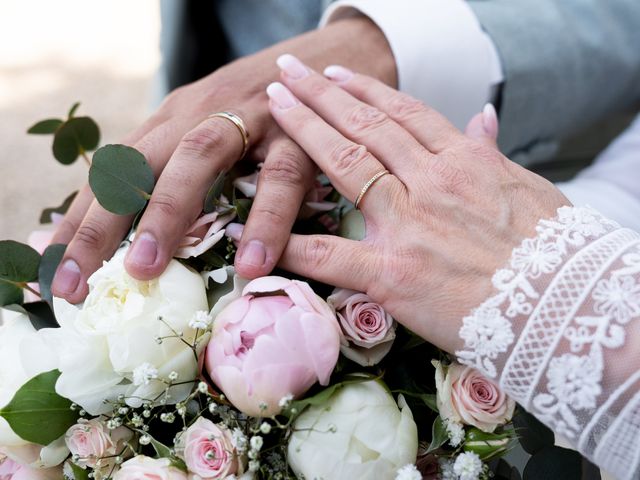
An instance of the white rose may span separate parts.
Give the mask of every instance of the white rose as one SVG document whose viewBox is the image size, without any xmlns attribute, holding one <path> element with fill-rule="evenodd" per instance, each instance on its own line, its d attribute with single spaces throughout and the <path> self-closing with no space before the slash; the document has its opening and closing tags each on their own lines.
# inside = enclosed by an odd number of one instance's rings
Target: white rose
<svg viewBox="0 0 640 480">
<path fill-rule="evenodd" d="M 294 423 L 294 430 L 288 445 L 288 461 L 297 478 L 366 479 L 395 479 L 398 469 L 406 465 L 415 463 L 418 449 L 418 438 L 417 427 L 409 408 L 401 397 L 398 406 L 392 396 L 381 382 L 372 380 L 345 386 L 331 397 L 326 405 L 313 406 L 304 411 Z"/>
<path fill-rule="evenodd" d="M 36 332 L 26 314 L 2 309 L 2 317 L 4 322 L 0 327 L 0 407 L 7 405 L 12 399 L 17 391 L 30 379 L 41 373 L 53 370 L 57 367 L 56 356 L 50 351 L 38 340 Z M 27 442 L 15 434 L 6 420 L 0 416 L 0 445 L 3 453 L 20 464 L 36 467 L 50 467 L 61 463 L 68 454 L 62 438 L 46 447 Z"/>
<path fill-rule="evenodd" d="M 121 249 L 88 279 L 90 292 L 82 306 L 76 307 L 61 299 L 54 298 L 54 309 L 61 328 L 43 330 L 39 332 L 58 352 L 61 375 L 56 385 L 58 393 L 80 405 L 92 415 L 107 413 L 113 408 L 103 400 L 116 400 L 119 395 L 125 395 L 127 404 L 138 408 L 144 399 L 155 400 L 167 387 L 160 379 L 168 379 L 170 372 L 178 372 L 178 381 L 184 382 L 196 378 L 197 364 L 192 349 L 179 338 L 165 338 L 159 344 L 156 338 L 172 336 L 181 331 L 186 342 L 193 343 L 196 331 L 189 326 L 190 321 L 198 311 L 208 311 L 208 307 L 204 282 L 199 274 L 172 259 L 162 276 L 150 281 L 139 281 L 127 274 L 123 264 L 126 249 Z M 187 397 L 192 385 L 185 384 L 171 388 L 168 403 L 175 403 Z M 198 346 L 204 347 L 206 339 L 200 339 Z"/>
</svg>

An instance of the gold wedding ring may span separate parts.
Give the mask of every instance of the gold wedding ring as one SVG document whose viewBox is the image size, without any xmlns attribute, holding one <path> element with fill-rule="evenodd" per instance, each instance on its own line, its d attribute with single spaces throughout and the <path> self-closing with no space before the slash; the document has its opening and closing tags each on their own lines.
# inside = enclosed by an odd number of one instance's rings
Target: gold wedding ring
<svg viewBox="0 0 640 480">
<path fill-rule="evenodd" d="M 211 114 L 206 118 L 212 118 L 217 117 L 222 118 L 228 120 L 233 123 L 238 130 L 242 138 L 243 146 L 242 152 L 239 159 L 242 159 L 245 155 L 249 147 L 249 135 L 248 131 L 244 122 L 240 117 L 235 114 L 231 112 L 225 111 L 215 113 Z"/>
<path fill-rule="evenodd" d="M 354 203 L 354 206 L 357 210 L 364 196 L 373 184 L 385 175 L 391 173 L 386 169 L 377 173 L 368 181 L 365 184 L 362 188 Z"/>
</svg>

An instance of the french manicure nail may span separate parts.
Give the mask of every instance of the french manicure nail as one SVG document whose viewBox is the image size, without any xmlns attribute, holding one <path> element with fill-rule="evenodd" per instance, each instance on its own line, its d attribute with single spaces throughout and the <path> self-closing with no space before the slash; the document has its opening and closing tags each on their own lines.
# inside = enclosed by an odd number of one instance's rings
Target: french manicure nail
<svg viewBox="0 0 640 480">
<path fill-rule="evenodd" d="M 142 266 L 152 266 L 156 261 L 158 250 L 158 245 L 153 235 L 149 233 L 145 232 L 136 236 L 132 246 L 128 254 L 127 258 L 129 262 Z"/>
<path fill-rule="evenodd" d="M 278 67 L 282 69 L 286 74 L 290 78 L 296 80 L 301 79 L 305 77 L 309 74 L 309 69 L 298 59 L 292 55 L 288 54 L 284 54 L 279 57 L 276 61 Z"/>
<path fill-rule="evenodd" d="M 487 135 L 493 138 L 497 138 L 498 132 L 498 120 L 497 113 L 494 106 L 490 103 L 488 103 L 483 107 L 482 121 L 484 130 Z"/>
<path fill-rule="evenodd" d="M 286 86 L 278 82 L 274 82 L 269 85 L 266 90 L 267 94 L 274 103 L 281 109 L 288 109 L 293 107 L 299 104 L 299 101 L 297 99 Z"/>
<path fill-rule="evenodd" d="M 264 245 L 261 241 L 257 240 L 252 240 L 245 246 L 242 252 L 240 259 L 241 263 L 249 266 L 258 267 L 264 265 L 266 258 L 266 250 Z"/>
<path fill-rule="evenodd" d="M 225 232 L 226 236 L 230 238 L 233 242 L 237 244 L 241 239 L 244 228 L 244 225 L 237 223 L 229 223 L 225 228 Z"/>
<path fill-rule="evenodd" d="M 354 74 L 352 71 L 344 67 L 337 65 L 331 65 L 326 68 L 323 72 L 324 76 L 335 82 L 340 83 L 346 82 L 352 78 Z"/>
<path fill-rule="evenodd" d="M 53 287 L 55 291 L 68 294 L 74 293 L 77 289 L 81 278 L 81 273 L 78 264 L 72 259 L 67 259 L 62 265 L 55 276 Z"/>
</svg>

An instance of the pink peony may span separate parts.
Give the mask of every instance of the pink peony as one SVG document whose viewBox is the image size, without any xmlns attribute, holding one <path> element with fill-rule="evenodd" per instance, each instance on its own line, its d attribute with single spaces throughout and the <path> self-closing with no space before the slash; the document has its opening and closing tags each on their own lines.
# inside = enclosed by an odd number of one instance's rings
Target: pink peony
<svg viewBox="0 0 640 480">
<path fill-rule="evenodd" d="M 171 466 L 171 461 L 166 458 L 155 459 L 141 455 L 139 455 L 123 463 L 120 468 L 113 477 L 113 480 L 187 480 L 187 475 L 177 468 Z"/>
<path fill-rule="evenodd" d="M 79 459 L 74 463 L 83 468 L 89 467 L 95 468 L 97 460 L 107 456 L 113 458 L 117 455 L 120 455 L 125 446 L 125 442 L 132 437 L 132 433 L 129 429 L 122 427 L 110 431 L 98 417 L 90 420 L 80 419 L 78 423 L 69 428 L 65 436 L 65 442 L 72 455 L 78 455 Z M 105 470 L 110 470 L 113 465 L 108 458 L 100 462 Z"/>
<path fill-rule="evenodd" d="M 366 294 L 344 289 L 336 289 L 327 301 L 330 305 L 334 307 L 343 333 L 341 340 L 341 351 L 343 355 L 362 366 L 371 366 L 379 362 L 391 349 L 395 336 L 395 323 L 392 317 L 378 304 L 372 301 Z"/>
<path fill-rule="evenodd" d="M 203 479 L 222 479 L 237 473 L 242 473 L 241 466 L 229 429 L 224 426 L 218 426 L 210 420 L 201 417 L 184 432 L 180 439 L 180 447 L 183 451 L 182 456 L 190 473 L 198 476 Z"/>
<path fill-rule="evenodd" d="M 448 366 L 444 366 L 439 362 L 432 362 L 436 368 L 437 403 L 441 417 L 446 420 L 474 426 L 487 433 L 493 432 L 497 427 L 506 423 L 513 417 L 515 402 L 509 398 L 496 386 L 480 373 L 471 367 L 454 363 Z"/>
<path fill-rule="evenodd" d="M 306 283 L 273 276 L 259 278 L 248 283 L 239 297 L 229 302 L 215 318 L 212 336 L 206 355 L 206 368 L 215 383 L 235 406 L 246 414 L 254 416 L 277 414 L 281 409 L 280 400 L 288 396 L 299 397 L 317 381 L 326 386 L 339 356 L 340 332 L 333 311 Z"/>
</svg>

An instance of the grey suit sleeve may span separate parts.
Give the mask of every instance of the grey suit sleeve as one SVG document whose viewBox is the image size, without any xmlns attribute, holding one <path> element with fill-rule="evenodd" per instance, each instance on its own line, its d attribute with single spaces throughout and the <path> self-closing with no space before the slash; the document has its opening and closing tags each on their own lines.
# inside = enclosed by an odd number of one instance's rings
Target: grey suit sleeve
<svg viewBox="0 0 640 480">
<path fill-rule="evenodd" d="M 483 27 L 494 41 L 500 56 L 505 77 L 501 107 L 501 148 L 515 160 L 528 165 L 553 154 L 559 138 L 613 112 L 631 108 L 640 102 L 640 0 L 470 0 L 469 3 Z"/>
</svg>

